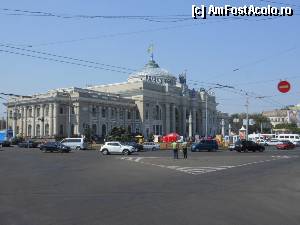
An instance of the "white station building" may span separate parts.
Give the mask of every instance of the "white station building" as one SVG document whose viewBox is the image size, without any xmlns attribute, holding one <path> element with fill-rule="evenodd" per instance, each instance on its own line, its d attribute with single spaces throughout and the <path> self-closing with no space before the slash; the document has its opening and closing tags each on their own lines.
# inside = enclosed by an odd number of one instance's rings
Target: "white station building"
<svg viewBox="0 0 300 225">
<path fill-rule="evenodd" d="M 216 103 L 215 96 L 206 92 L 204 89 L 199 90 L 189 89 L 187 84 L 185 75 L 180 75 L 178 79 L 166 70 L 162 69 L 152 58 L 144 67 L 143 69 L 130 75 L 127 82 L 104 85 L 91 86 L 87 88 L 64 88 L 51 90 L 46 93 L 33 95 L 28 98 L 21 97 L 15 98 L 11 98 L 7 104 L 8 108 L 8 126 L 14 130 L 15 135 L 33 138 L 48 138 L 84 135 L 85 132 L 88 128 L 94 135 L 105 137 L 114 127 L 122 127 L 133 133 L 141 133 L 148 138 L 151 134 L 164 135 L 172 132 L 176 132 L 185 137 L 197 135 L 204 136 L 206 131 L 206 98 L 207 100 L 207 127 L 208 135 L 213 136 L 219 131 L 220 127 L 217 117 Z"/>
</svg>

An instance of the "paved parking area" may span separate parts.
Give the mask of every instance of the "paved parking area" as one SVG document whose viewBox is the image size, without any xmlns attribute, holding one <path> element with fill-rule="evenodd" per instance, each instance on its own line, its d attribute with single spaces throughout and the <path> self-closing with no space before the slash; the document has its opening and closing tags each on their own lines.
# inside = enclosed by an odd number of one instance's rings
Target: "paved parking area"
<svg viewBox="0 0 300 225">
<path fill-rule="evenodd" d="M 190 153 L 187 160 L 181 159 L 175 161 L 172 157 L 172 151 L 142 152 L 128 156 L 114 155 L 104 156 L 96 151 L 73 151 L 69 153 L 44 153 L 36 149 L 5 148 L 0 153 L 0 225 L 100 225 L 122 225 L 126 224 L 149 225 L 169 225 L 196 224 L 219 225 L 246 224 L 299 225 L 300 187 L 300 149 L 289 151 L 280 151 L 269 149 L 262 153 L 240 153 L 227 151 Z"/>
</svg>

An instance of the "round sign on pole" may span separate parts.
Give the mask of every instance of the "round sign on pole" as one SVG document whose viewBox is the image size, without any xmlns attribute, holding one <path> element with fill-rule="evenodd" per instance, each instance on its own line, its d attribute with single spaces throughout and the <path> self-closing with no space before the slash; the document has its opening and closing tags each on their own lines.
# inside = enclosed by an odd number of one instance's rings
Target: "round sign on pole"
<svg viewBox="0 0 300 225">
<path fill-rule="evenodd" d="M 278 90 L 282 93 L 286 93 L 290 91 L 291 87 L 290 83 L 287 81 L 280 81 L 278 84 Z"/>
</svg>

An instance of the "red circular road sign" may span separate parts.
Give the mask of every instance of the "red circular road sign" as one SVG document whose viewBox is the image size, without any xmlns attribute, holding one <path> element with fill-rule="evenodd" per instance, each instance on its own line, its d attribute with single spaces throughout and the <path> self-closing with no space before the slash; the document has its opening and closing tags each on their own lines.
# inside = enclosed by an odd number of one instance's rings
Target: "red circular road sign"
<svg viewBox="0 0 300 225">
<path fill-rule="evenodd" d="M 290 83 L 287 81 L 280 81 L 278 84 L 278 90 L 282 93 L 286 93 L 290 91 L 291 87 Z"/>
</svg>

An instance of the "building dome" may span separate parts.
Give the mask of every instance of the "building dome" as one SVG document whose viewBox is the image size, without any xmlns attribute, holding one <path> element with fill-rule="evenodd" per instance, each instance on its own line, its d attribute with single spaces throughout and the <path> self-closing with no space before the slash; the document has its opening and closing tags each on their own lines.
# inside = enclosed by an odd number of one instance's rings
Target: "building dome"
<svg viewBox="0 0 300 225">
<path fill-rule="evenodd" d="M 144 67 L 143 69 L 130 75 L 128 79 L 129 82 L 140 81 L 142 80 L 155 83 L 161 84 L 165 84 L 167 83 L 171 85 L 176 85 L 176 77 L 175 77 L 170 73 L 166 70 L 159 67 L 159 66 L 154 60 L 150 60 Z"/>
</svg>

